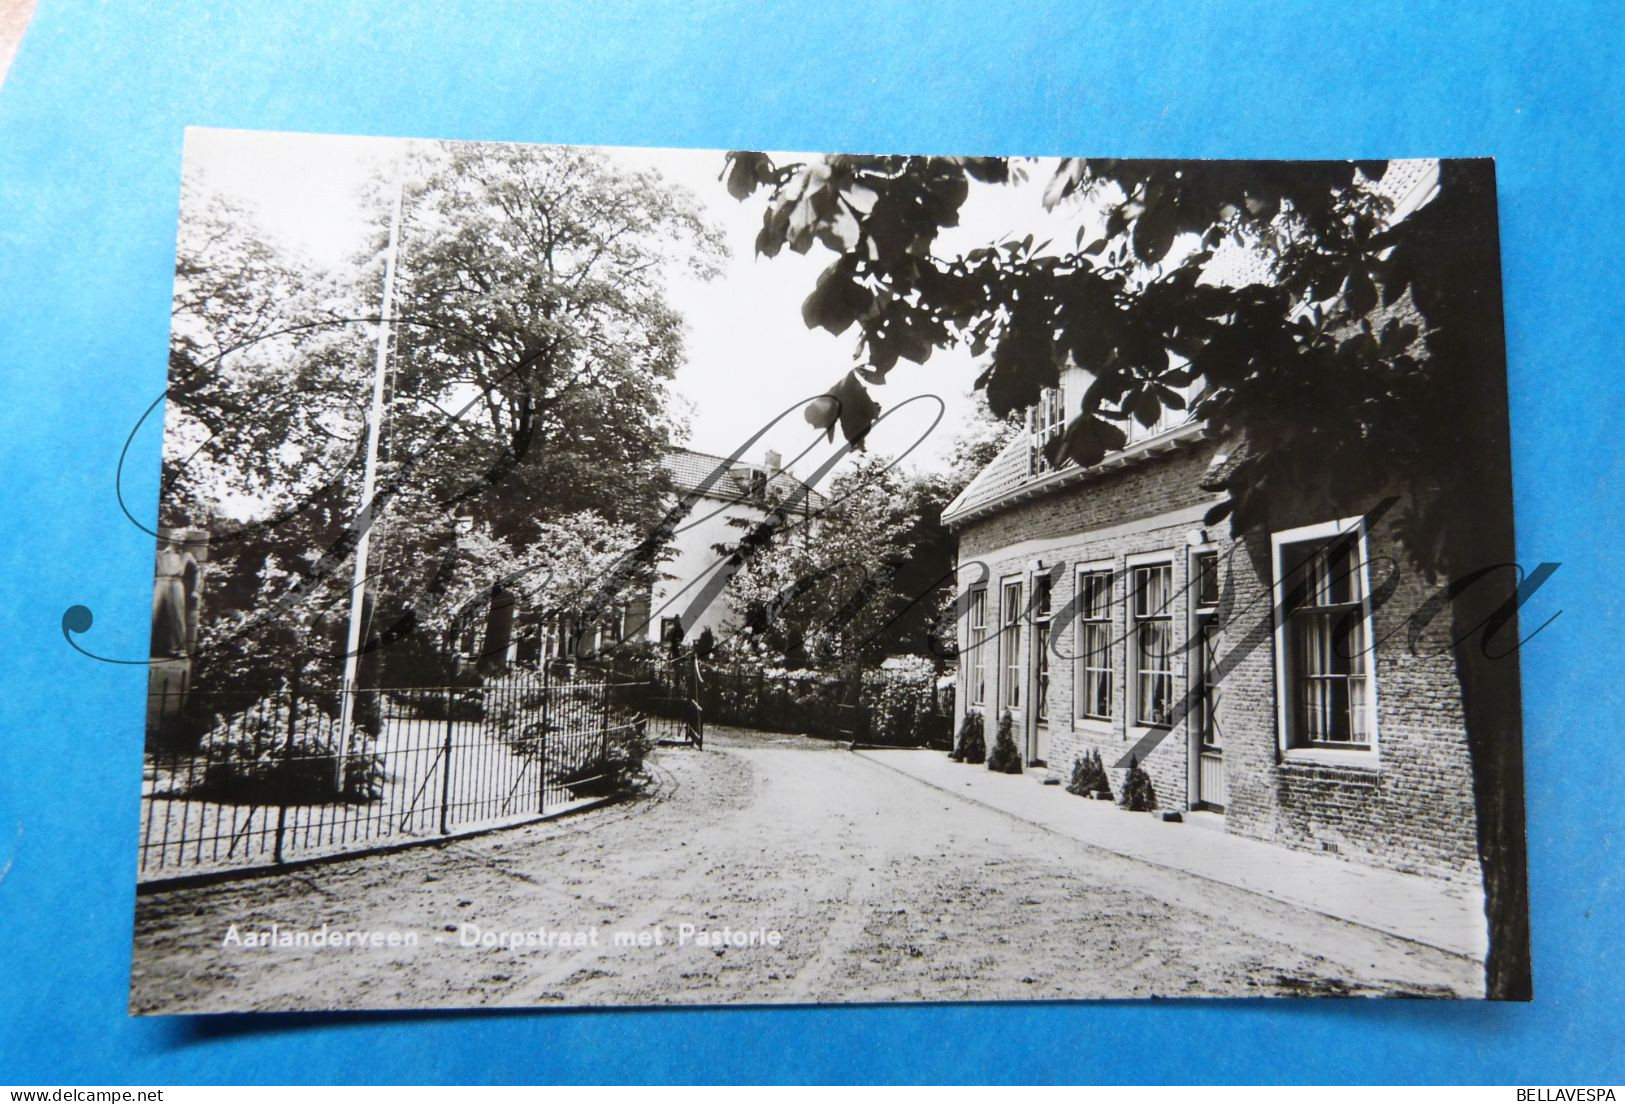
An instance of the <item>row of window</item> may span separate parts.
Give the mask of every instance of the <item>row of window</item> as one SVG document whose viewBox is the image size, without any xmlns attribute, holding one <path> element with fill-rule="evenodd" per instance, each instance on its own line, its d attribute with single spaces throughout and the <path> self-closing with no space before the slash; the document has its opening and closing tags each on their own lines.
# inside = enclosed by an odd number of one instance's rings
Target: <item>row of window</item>
<svg viewBox="0 0 1625 1104">
<path fill-rule="evenodd" d="M 1343 522 L 1291 532 L 1276 542 L 1277 680 L 1283 724 L 1291 746 L 1363 750 L 1374 746 L 1374 727 L 1366 648 L 1370 637 L 1362 536 L 1354 523 Z M 1117 567 L 1083 566 L 1075 570 L 1073 712 L 1075 720 L 1109 722 L 1117 718 L 1118 664 L 1123 664 L 1128 723 L 1145 728 L 1176 723 L 1175 661 L 1188 650 L 1175 636 L 1172 559 Z M 989 596 L 986 586 L 971 591 L 968 606 L 967 702 L 986 707 L 991 689 L 1000 708 L 1020 713 L 1025 693 L 1032 692 L 1035 721 L 1048 722 L 1054 623 L 1053 575 L 1039 574 L 1033 579 L 1031 601 L 1024 604 L 1024 577 L 1000 582 L 997 633 L 989 635 Z M 1191 725 L 1205 748 L 1221 747 L 1220 560 L 1215 550 L 1192 553 L 1188 597 L 1192 695 L 1188 705 Z M 1119 579 L 1124 579 L 1123 622 L 1119 627 L 1115 597 Z M 1024 652 L 1022 634 L 1025 623 L 1032 626 L 1031 649 Z M 997 672 L 997 686 L 990 686 L 989 668 Z"/>
<path fill-rule="evenodd" d="M 463 657 L 533 668 L 548 659 L 577 657 L 583 639 L 590 642 L 587 652 L 591 654 L 620 643 L 625 639 L 629 626 L 627 605 L 618 603 L 594 622 L 584 626 L 574 614 L 551 614 L 540 617 L 522 610 L 512 599 L 505 601 L 498 599 L 485 619 L 467 619 L 456 637 L 457 650 Z"/>
</svg>

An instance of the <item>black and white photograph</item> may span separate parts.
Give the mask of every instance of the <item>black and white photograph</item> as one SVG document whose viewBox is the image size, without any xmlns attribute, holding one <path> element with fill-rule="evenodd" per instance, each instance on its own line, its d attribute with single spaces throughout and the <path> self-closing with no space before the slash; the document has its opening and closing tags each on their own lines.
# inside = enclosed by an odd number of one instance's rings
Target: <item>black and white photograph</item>
<svg viewBox="0 0 1625 1104">
<path fill-rule="evenodd" d="M 1543 577 L 1516 567 L 1494 162 L 1484 159 L 1258 161 L 807 153 L 508 144 L 191 128 L 181 174 L 167 390 L 131 438 L 162 443 L 130 993 L 132 1013 L 1285 997 L 1530 999 L 1519 648 L 1544 627 L 1517 613 Z"/>
</svg>

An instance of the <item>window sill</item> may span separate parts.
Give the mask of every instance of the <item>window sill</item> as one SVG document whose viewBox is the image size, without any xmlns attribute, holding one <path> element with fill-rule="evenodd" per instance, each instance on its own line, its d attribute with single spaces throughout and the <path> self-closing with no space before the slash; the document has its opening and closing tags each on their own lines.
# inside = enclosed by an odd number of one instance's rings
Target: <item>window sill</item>
<svg viewBox="0 0 1625 1104">
<path fill-rule="evenodd" d="M 1165 737 L 1172 732 L 1175 726 L 1171 724 L 1146 724 L 1130 721 L 1127 725 L 1124 733 L 1125 739 L 1136 742 L 1142 740 L 1155 733 L 1160 733 Z"/>
<path fill-rule="evenodd" d="M 1074 731 L 1096 736 L 1108 737 L 1115 735 L 1114 723 L 1110 720 L 1098 718 L 1074 718 L 1072 725 Z"/>
<path fill-rule="evenodd" d="M 1326 748 L 1301 748 L 1286 748 L 1282 760 L 1283 765 L 1330 766 L 1353 768 L 1376 772 L 1381 766 L 1376 750 L 1349 750 Z"/>
</svg>

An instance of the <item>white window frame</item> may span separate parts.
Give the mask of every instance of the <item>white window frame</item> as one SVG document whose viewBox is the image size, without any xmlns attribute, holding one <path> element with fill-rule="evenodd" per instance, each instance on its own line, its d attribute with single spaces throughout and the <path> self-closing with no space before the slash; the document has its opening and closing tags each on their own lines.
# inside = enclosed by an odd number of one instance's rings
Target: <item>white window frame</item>
<svg viewBox="0 0 1625 1104">
<path fill-rule="evenodd" d="M 1205 694 L 1205 675 L 1211 675 L 1202 629 L 1204 619 L 1211 619 L 1217 624 L 1217 609 L 1222 596 L 1222 573 L 1225 560 L 1222 550 L 1214 543 L 1204 543 L 1190 547 L 1188 558 L 1186 592 L 1188 657 L 1186 681 L 1187 697 L 1191 707 L 1186 711 L 1187 725 L 1199 751 L 1204 745 L 1202 728 L 1220 731 L 1217 722 L 1218 684 L 1210 701 Z M 1211 606 L 1201 604 L 1198 565 L 1201 557 L 1213 555 L 1220 578 L 1220 594 Z M 1222 752 L 1223 744 L 1221 730 L 1219 740 L 1213 747 Z M 1201 726 L 1196 723 L 1198 716 L 1203 721 Z"/>
<path fill-rule="evenodd" d="M 1019 724 L 1022 718 L 1023 698 L 1022 689 L 1026 679 L 1025 666 L 1021 663 L 1022 629 L 1025 618 L 1024 600 L 1026 596 L 1025 575 L 1004 576 L 1000 581 L 997 661 L 999 674 L 999 680 L 996 690 L 998 717 L 1002 718 L 1004 712 L 1008 710 Z M 1013 635 L 1015 656 L 1006 655 L 1006 640 Z M 1007 605 L 1011 587 L 1017 589 L 1013 612 Z"/>
<path fill-rule="evenodd" d="M 1284 762 L 1318 763 L 1374 769 L 1380 765 L 1377 670 L 1371 600 L 1369 548 L 1364 517 L 1353 517 L 1270 533 L 1274 631 L 1273 640 L 1277 725 L 1277 745 Z M 1363 637 L 1370 651 L 1367 657 L 1366 718 L 1369 746 L 1358 749 L 1293 746 L 1291 728 L 1291 688 L 1287 683 L 1287 619 L 1284 606 L 1283 548 L 1299 543 L 1332 539 L 1353 531 L 1356 535 L 1356 551 L 1361 577 Z"/>
<path fill-rule="evenodd" d="M 1053 722 L 1048 701 L 1048 691 L 1054 681 L 1054 671 L 1048 655 L 1054 645 L 1052 637 L 1055 606 L 1054 576 L 1049 571 L 1038 569 L 1032 573 L 1029 588 L 1030 620 L 1032 625 L 1027 666 L 1030 670 L 1032 716 L 1035 724 L 1049 725 Z M 1041 608 L 1038 599 L 1041 584 L 1046 591 L 1047 609 Z"/>
<path fill-rule="evenodd" d="M 987 624 L 988 586 L 984 583 L 969 588 L 966 622 L 967 626 L 966 647 L 970 659 L 966 706 L 985 710 L 987 694 L 987 656 L 989 645 L 986 630 Z"/>
<path fill-rule="evenodd" d="M 1178 576 L 1175 567 L 1178 557 L 1173 548 L 1127 556 L 1123 567 L 1124 647 L 1123 708 L 1126 720 L 1126 731 L 1141 735 L 1154 729 L 1172 730 L 1178 727 L 1177 721 L 1157 724 L 1144 722 L 1139 715 L 1138 627 L 1134 611 L 1135 586 L 1134 573 L 1136 568 L 1162 566 L 1168 567 L 1170 576 L 1168 604 L 1166 618 L 1170 634 L 1169 703 L 1178 702 L 1180 690 L 1177 679 L 1179 641 L 1173 637 L 1177 611 L 1176 602 L 1180 593 Z"/>
<path fill-rule="evenodd" d="M 1111 730 L 1119 713 L 1119 695 L 1117 690 L 1119 667 L 1115 660 L 1119 623 L 1116 616 L 1118 587 L 1123 574 L 1114 560 L 1107 559 L 1076 564 L 1074 575 L 1074 628 L 1075 650 L 1073 694 L 1073 721 L 1076 728 L 1103 734 Z M 1107 648 L 1105 656 L 1109 674 L 1110 710 L 1104 717 L 1083 713 L 1085 671 L 1088 653 L 1085 642 L 1085 624 L 1104 624 L 1107 628 Z M 1108 575 L 1106 619 L 1102 621 L 1089 621 L 1083 603 L 1084 578 L 1100 574 Z"/>
<path fill-rule="evenodd" d="M 1027 415 L 1029 438 L 1029 475 L 1043 475 L 1055 470 L 1061 465 L 1051 464 L 1044 455 L 1044 447 L 1051 439 L 1060 435 L 1064 430 L 1066 418 L 1065 411 L 1066 399 L 1064 385 L 1042 388 L 1038 402 L 1028 408 Z"/>
</svg>

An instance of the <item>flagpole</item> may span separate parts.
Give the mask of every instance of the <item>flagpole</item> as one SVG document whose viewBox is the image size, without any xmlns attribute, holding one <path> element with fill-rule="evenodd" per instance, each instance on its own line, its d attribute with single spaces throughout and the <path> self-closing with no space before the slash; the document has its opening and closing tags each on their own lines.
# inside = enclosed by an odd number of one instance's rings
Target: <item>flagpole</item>
<svg viewBox="0 0 1625 1104">
<path fill-rule="evenodd" d="M 361 507 L 357 519 L 359 530 L 354 556 L 353 579 L 340 703 L 339 755 L 335 765 L 335 786 L 341 796 L 344 788 L 344 772 L 350 749 L 350 733 L 353 722 L 366 591 L 380 435 L 384 405 L 386 370 L 393 319 L 393 298 L 403 194 L 403 175 L 397 170 L 387 248 L 370 411 L 368 419 Z"/>
</svg>

